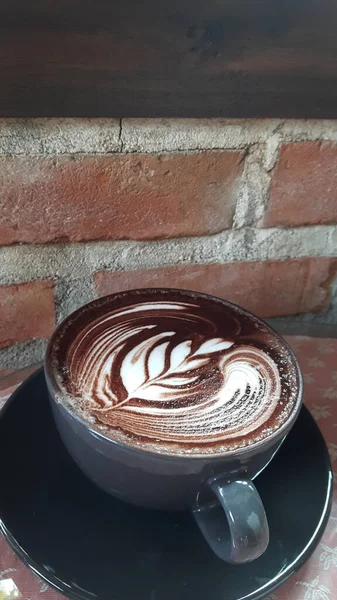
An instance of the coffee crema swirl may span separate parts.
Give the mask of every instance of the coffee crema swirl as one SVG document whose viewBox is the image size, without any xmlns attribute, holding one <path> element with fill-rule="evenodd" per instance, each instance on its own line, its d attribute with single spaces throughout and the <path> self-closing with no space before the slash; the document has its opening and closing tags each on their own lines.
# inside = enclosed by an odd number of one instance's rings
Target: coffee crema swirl
<svg viewBox="0 0 337 600">
<path fill-rule="evenodd" d="M 198 298 L 175 300 L 149 298 L 142 301 L 141 296 L 137 302 L 107 309 L 80 329 L 67 348 L 65 359 L 66 375 L 63 382 L 74 400 L 73 405 L 83 411 L 114 436 L 125 435 L 131 443 L 187 449 L 220 448 L 244 446 L 269 435 L 285 421 L 295 402 L 291 397 L 289 381 L 297 375 L 291 366 L 284 370 L 286 355 L 281 348 L 278 353 L 272 345 L 272 335 L 247 319 L 243 313 L 241 321 L 234 310 L 221 307 L 213 311 L 198 302 Z"/>
</svg>

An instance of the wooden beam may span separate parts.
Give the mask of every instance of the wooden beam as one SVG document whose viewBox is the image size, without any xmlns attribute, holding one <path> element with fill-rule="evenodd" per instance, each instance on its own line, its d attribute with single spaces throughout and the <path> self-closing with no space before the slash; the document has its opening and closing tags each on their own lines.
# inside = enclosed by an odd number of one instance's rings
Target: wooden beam
<svg viewBox="0 0 337 600">
<path fill-rule="evenodd" d="M 60 116 L 155 117 L 337 117 L 337 3 L 332 0 L 231 0 L 46 0 L 3 0 L 0 4 L 0 117 Z"/>
</svg>

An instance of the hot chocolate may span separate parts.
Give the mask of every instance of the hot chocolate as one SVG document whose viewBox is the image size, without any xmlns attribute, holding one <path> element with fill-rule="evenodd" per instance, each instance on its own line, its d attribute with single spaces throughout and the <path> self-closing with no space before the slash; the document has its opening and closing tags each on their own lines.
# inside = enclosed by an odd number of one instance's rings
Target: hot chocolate
<svg viewBox="0 0 337 600">
<path fill-rule="evenodd" d="M 117 441 L 154 452 L 168 454 L 204 454 L 224 452 L 249 446 L 273 435 L 285 425 L 298 402 L 299 374 L 291 352 L 286 343 L 264 323 L 239 307 L 212 297 L 176 290 L 139 290 L 109 296 L 88 304 L 66 319 L 56 331 L 48 348 L 49 376 L 54 378 L 60 402 L 99 432 Z"/>
</svg>

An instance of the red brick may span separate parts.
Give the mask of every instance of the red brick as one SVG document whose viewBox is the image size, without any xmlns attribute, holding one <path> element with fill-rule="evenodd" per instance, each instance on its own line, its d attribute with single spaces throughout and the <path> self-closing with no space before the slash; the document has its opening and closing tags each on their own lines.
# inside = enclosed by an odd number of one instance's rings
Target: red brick
<svg viewBox="0 0 337 600">
<path fill-rule="evenodd" d="M 6 347 L 16 342 L 21 342 L 33 339 L 48 338 L 51 334 L 55 326 L 55 314 L 53 288 L 53 281 L 40 280 L 27 283 L 23 283 L 14 285 L 4 285 L 0 286 L 0 348 Z"/>
<path fill-rule="evenodd" d="M 292 315 L 300 313 L 321 311 L 328 306 L 330 298 L 330 285 L 337 271 L 337 259 L 321 258 L 305 258 L 282 261 L 240 262 L 225 264 L 189 265 L 168 267 L 137 271 L 121 272 L 101 271 L 93 274 L 98 294 L 102 295 L 128 289 L 150 287 L 174 287 L 207 293 L 227 299 L 244 307 L 262 317 Z"/>
<path fill-rule="evenodd" d="M 269 201 L 264 224 L 268 226 L 286 226 L 323 224 L 337 222 L 337 146 L 331 143 L 324 143 L 310 142 L 293 143 L 282 146 L 279 159 L 274 170 L 271 184 Z"/>
<path fill-rule="evenodd" d="M 230 226 L 235 194 L 236 181 L 242 170 L 243 152 L 218 151 L 186 155 L 182 154 L 150 155 L 132 154 L 128 155 L 64 157 L 52 158 L 9 156 L 0 158 L 1 187 L 0 202 L 1 223 L 0 228 L 0 244 L 11 244 L 17 242 L 41 243 L 59 241 L 73 241 L 105 239 L 148 239 L 207 234 L 213 234 Z"/>
</svg>

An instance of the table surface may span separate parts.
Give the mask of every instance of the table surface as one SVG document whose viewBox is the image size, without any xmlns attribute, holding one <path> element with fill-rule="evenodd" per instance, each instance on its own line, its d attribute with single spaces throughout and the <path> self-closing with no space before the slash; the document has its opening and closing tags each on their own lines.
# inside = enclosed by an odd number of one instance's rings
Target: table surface
<svg viewBox="0 0 337 600">
<path fill-rule="evenodd" d="M 316 550 L 306 564 L 282 586 L 268 597 L 268 600 L 336 600 L 337 596 L 337 340 L 332 337 L 312 337 L 319 333 L 333 336 L 337 335 L 337 327 L 323 328 L 319 325 L 316 329 L 310 328 L 311 337 L 305 335 L 286 336 L 297 355 L 304 375 L 305 388 L 304 401 L 322 430 L 328 446 L 334 471 L 334 494 L 331 515 L 325 532 Z M 21 563 L 2 537 L 0 537 L 0 600 L 11 600 L 15 598 L 26 600 L 60 600 L 62 596 L 36 577 L 30 570 Z M 20 382 L 40 365 L 35 365 L 29 368 L 18 371 L 0 380 L 0 409 Z"/>
</svg>

